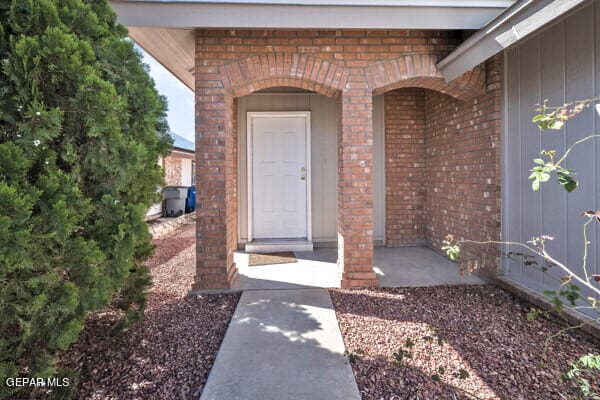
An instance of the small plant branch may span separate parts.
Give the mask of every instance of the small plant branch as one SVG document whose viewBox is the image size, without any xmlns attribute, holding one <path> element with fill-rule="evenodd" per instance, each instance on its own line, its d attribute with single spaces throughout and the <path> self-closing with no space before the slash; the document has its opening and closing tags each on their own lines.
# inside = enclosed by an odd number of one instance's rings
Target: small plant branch
<svg viewBox="0 0 600 400">
<path fill-rule="evenodd" d="M 456 242 L 457 244 L 466 243 L 484 245 L 488 244 L 509 245 L 517 246 L 526 249 L 531 252 L 551 262 L 572 276 L 572 278 L 593 291 L 600 296 L 600 289 L 597 288 L 589 282 L 573 273 L 569 268 L 548 254 L 545 250 L 541 249 L 538 250 L 523 243 L 518 242 L 488 241 L 460 240 Z"/>
<path fill-rule="evenodd" d="M 478 400 L 482 400 L 484 399 L 471 392 L 465 389 L 461 388 L 457 386 L 451 386 L 455 389 L 465 394 L 466 395 Z"/>
<path fill-rule="evenodd" d="M 590 243 L 588 239 L 587 232 L 587 228 L 590 223 L 594 221 L 594 219 L 593 218 L 589 218 L 584 224 L 583 229 L 583 234 L 584 244 L 583 255 L 582 268 L 585 276 L 585 280 L 591 285 L 591 280 L 587 270 L 587 264 L 588 250 Z"/>
<path fill-rule="evenodd" d="M 533 264 L 535 263 L 531 263 L 527 265 L 529 266 L 529 267 L 547 275 L 550 278 L 554 280 L 558 283 L 560 283 L 564 281 L 560 277 L 553 274 L 548 271 L 548 267 L 543 267 Z M 507 258 L 514 259 L 518 261 L 520 261 L 514 256 L 524 256 L 524 254 L 518 253 L 508 252 L 507 254 Z M 525 261 L 519 260 L 523 263 Z"/>
<path fill-rule="evenodd" d="M 551 335 L 547 336 L 544 342 L 544 349 L 542 353 L 542 358 L 545 359 L 547 354 L 547 351 L 550 341 L 566 332 L 573 330 L 577 330 L 588 324 L 585 322 L 579 323 L 581 324 L 566 327 L 561 329 L 557 332 Z"/>
<path fill-rule="evenodd" d="M 593 285 L 587 280 L 583 279 L 576 274 L 572 272 L 569 268 L 552 257 L 544 250 L 541 255 L 554 263 L 562 269 L 571 275 L 571 278 L 575 280 L 589 288 L 593 291 L 598 295 L 600 295 L 600 290 Z"/>
<path fill-rule="evenodd" d="M 589 140 L 597 138 L 600 138 L 600 134 L 594 134 L 585 137 L 573 143 L 565 152 L 561 158 L 557 161 L 555 165 L 558 166 L 563 162 L 565 161 L 565 160 L 573 149 L 580 144 L 581 144 Z"/>
</svg>

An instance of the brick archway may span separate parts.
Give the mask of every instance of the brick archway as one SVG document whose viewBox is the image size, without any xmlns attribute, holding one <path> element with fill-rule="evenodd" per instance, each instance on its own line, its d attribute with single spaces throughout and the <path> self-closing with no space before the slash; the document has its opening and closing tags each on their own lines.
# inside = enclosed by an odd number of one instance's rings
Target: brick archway
<svg viewBox="0 0 600 400">
<path fill-rule="evenodd" d="M 262 89 L 278 86 L 287 86 L 310 90 L 328 97 L 336 98 L 340 96 L 348 78 L 349 74 L 347 69 L 329 61 L 311 55 L 286 53 L 273 53 L 259 55 L 239 60 L 221 67 L 220 70 L 225 88 L 232 97 L 241 97 Z"/>
<path fill-rule="evenodd" d="M 425 54 L 414 54 L 379 62 L 369 66 L 366 71 L 370 86 L 374 95 L 381 94 L 396 89 L 410 87 L 416 87 L 429 89 L 443 93 L 460 100 L 466 100 L 475 96 L 485 93 L 485 72 L 483 68 L 477 67 L 452 81 L 446 82 L 436 65 L 436 60 L 433 56 Z"/>
<path fill-rule="evenodd" d="M 372 233 L 373 229 L 372 194 L 372 94 L 366 79 L 365 69 L 361 67 L 342 66 L 336 63 L 313 55 L 286 53 L 268 53 L 245 58 L 220 66 L 217 71 L 219 75 L 223 97 L 226 101 L 225 111 L 235 116 L 235 99 L 266 88 L 284 86 L 306 89 L 338 100 L 338 197 L 337 201 L 338 215 L 338 263 L 340 267 L 342 286 L 369 286 L 378 284 L 373 267 Z M 230 283 L 235 275 L 235 267 L 232 263 L 234 240 L 228 240 L 235 236 L 233 219 L 237 217 L 235 205 L 226 205 L 224 212 L 227 222 L 222 225 L 228 239 L 226 259 L 227 272 L 223 269 L 221 281 Z M 235 185 L 237 169 L 235 154 L 225 151 L 225 164 L 227 172 L 225 182 L 226 192 L 231 192 Z M 227 117 L 224 127 L 225 148 L 234 150 L 237 139 L 236 130 Z M 202 288 L 203 270 L 210 269 L 200 264 L 196 288 Z M 203 237 L 204 232 L 200 232 L 198 238 Z M 228 145 L 230 137 L 232 145 Z M 199 226 L 199 231 L 205 230 Z M 209 87 L 208 92 L 214 91 Z"/>
</svg>

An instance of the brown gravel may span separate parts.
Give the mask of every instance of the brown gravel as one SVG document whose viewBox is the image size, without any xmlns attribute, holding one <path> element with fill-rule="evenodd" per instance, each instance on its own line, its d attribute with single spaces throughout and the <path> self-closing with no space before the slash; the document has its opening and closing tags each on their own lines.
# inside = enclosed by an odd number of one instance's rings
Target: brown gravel
<svg viewBox="0 0 600 400">
<path fill-rule="evenodd" d="M 156 247 L 153 257 L 145 263 L 151 268 L 163 264 L 195 243 L 195 223 L 189 223 L 172 232 L 166 237 L 152 241 Z"/>
<path fill-rule="evenodd" d="M 151 268 L 154 285 L 149 291 L 147 308 L 144 321 L 117 335 L 108 334 L 115 321 L 115 313 L 106 312 L 90 317 L 77 343 L 63 357 L 64 365 L 79 371 L 80 377 L 76 398 L 95 399 L 181 399 L 198 398 L 213 363 L 229 322 L 239 298 L 239 294 L 186 296 L 191 286 L 195 266 L 194 225 L 187 225 L 174 232 L 167 238 L 155 241 L 157 247 L 154 257 L 147 263 Z"/>
<path fill-rule="evenodd" d="M 570 362 L 590 351 L 598 352 L 598 346 L 576 333 L 562 333 L 550 341 L 547 351 L 548 356 L 543 357 L 544 340 L 562 329 L 557 323 L 541 318 L 528 322 L 526 315 L 530 307 L 500 289 L 487 285 L 425 288 L 389 289 L 332 290 L 331 294 L 346 347 L 357 358 L 351 363 L 363 399 L 469 399 L 468 392 L 482 399 L 561 399 L 566 390 L 560 379 L 561 372 L 567 369 Z M 404 360 L 400 366 L 394 364 L 393 353 L 406 346 L 407 337 L 416 342 L 411 351 L 413 358 Z M 443 345 L 421 338 L 432 335 L 432 327 L 443 337 Z M 445 369 L 440 382 L 433 381 L 432 376 L 441 365 Z M 463 368 L 470 376 L 463 380 L 453 376 Z"/>
</svg>

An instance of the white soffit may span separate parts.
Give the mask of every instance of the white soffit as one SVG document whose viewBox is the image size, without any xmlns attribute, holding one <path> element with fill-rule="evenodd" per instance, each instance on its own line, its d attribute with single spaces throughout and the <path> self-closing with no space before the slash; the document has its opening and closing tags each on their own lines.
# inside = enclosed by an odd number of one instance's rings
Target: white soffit
<svg viewBox="0 0 600 400">
<path fill-rule="evenodd" d="M 127 26 L 165 27 L 176 28 L 297 28 L 362 29 L 478 29 L 512 4 L 513 0 L 472 0 L 460 1 L 438 0 L 376 0 L 370 1 L 360 0 L 278 0 L 251 1 L 235 0 L 207 1 L 128 0 L 113 0 L 109 2 L 118 14 L 119 22 Z"/>
<path fill-rule="evenodd" d="M 587 3 L 592 0 L 520 0 L 464 42 L 437 64 L 447 82 L 454 79 L 496 54 L 516 43 L 565 14 L 579 6 Z"/>
<path fill-rule="evenodd" d="M 128 27 L 130 37 L 142 48 L 153 57 L 190 89 L 194 92 L 194 80 L 192 72 L 194 67 L 195 39 L 194 31 L 190 29 L 178 29 L 146 27 Z"/>
</svg>

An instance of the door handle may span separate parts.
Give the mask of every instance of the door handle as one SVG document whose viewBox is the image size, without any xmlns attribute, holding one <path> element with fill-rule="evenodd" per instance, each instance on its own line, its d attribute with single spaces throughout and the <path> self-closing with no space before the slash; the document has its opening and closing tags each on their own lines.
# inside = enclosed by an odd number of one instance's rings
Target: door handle
<svg viewBox="0 0 600 400">
<path fill-rule="evenodd" d="M 301 175 L 300 180 L 305 181 L 306 179 L 306 169 L 305 167 L 301 167 L 300 170 L 302 174 L 302 177 Z"/>
</svg>

